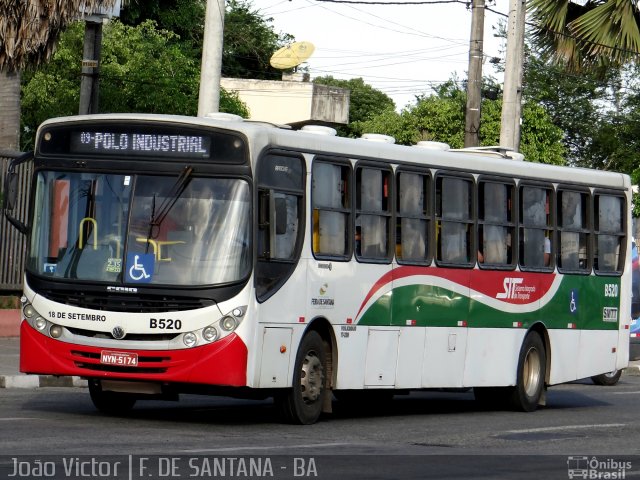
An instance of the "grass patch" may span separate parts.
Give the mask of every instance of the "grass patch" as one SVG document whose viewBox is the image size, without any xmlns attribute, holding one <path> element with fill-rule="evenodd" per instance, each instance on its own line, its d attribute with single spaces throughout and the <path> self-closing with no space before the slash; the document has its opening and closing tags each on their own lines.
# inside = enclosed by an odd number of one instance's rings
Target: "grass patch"
<svg viewBox="0 0 640 480">
<path fill-rule="evenodd" d="M 15 309 L 19 308 L 20 302 L 19 297 L 17 296 L 0 296 L 0 310 L 3 309 Z"/>
</svg>

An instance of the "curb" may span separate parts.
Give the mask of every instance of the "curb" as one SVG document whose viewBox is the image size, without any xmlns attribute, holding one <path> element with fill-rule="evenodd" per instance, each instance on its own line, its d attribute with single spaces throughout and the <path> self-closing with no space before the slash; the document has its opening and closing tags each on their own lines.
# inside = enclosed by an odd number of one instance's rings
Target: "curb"
<svg viewBox="0 0 640 480">
<path fill-rule="evenodd" d="M 0 388 L 15 388 L 30 389 L 50 387 L 87 387 L 87 380 L 83 379 L 79 377 L 39 375 L 26 375 L 0 375 Z"/>
</svg>

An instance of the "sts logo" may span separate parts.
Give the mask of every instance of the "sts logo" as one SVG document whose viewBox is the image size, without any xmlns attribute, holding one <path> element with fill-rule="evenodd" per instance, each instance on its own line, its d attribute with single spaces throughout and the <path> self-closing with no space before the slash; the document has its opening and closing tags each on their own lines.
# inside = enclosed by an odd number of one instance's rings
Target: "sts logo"
<svg viewBox="0 0 640 480">
<path fill-rule="evenodd" d="M 506 277 L 503 282 L 504 292 L 496 294 L 496 298 L 501 299 L 512 299 L 516 298 L 516 287 L 524 282 L 524 278 L 518 278 Z"/>
</svg>

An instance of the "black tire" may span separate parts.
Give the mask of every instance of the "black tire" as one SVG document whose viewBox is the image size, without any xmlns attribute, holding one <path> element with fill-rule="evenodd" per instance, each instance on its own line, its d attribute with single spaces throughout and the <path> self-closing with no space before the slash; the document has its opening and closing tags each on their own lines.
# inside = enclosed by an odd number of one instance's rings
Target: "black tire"
<svg viewBox="0 0 640 480">
<path fill-rule="evenodd" d="M 118 392 L 103 391 L 99 380 L 91 380 L 88 382 L 90 397 L 95 407 L 101 412 L 108 415 L 119 416 L 128 414 L 132 409 L 136 402 L 136 397 L 130 394 Z"/>
<path fill-rule="evenodd" d="M 519 357 L 516 386 L 512 390 L 510 398 L 510 404 L 514 409 L 527 412 L 535 411 L 540 401 L 545 385 L 546 361 L 546 353 L 543 342 L 539 334 L 534 331 L 532 331 L 527 334 L 522 345 Z"/>
<path fill-rule="evenodd" d="M 315 331 L 310 331 L 304 336 L 298 350 L 294 367 L 293 386 L 283 394 L 276 396 L 275 400 L 285 421 L 296 424 L 313 424 L 318 420 L 322 412 L 323 403 L 325 392 L 325 373 L 327 369 L 327 348 L 320 335 Z"/>
<path fill-rule="evenodd" d="M 622 374 L 622 370 L 614 370 L 614 371 L 607 373 L 602 374 L 590 377 L 594 384 L 604 386 L 613 386 L 617 384 Z"/>
</svg>

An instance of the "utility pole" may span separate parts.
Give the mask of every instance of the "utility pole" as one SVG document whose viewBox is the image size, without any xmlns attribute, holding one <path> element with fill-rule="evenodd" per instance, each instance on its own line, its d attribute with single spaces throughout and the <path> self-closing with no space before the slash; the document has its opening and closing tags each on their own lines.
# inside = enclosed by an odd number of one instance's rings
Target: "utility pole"
<svg viewBox="0 0 640 480">
<path fill-rule="evenodd" d="M 223 39 L 225 7 L 225 0 L 207 0 L 204 35 L 198 107 L 198 116 L 204 116 L 209 113 L 219 112 L 220 86 L 220 82 L 222 61 Z"/>
<path fill-rule="evenodd" d="M 102 18 L 97 21 L 91 21 L 87 20 L 85 23 L 85 29 L 81 77 L 80 97 L 79 108 L 79 114 L 91 114 L 98 113 L 99 109 L 99 70 L 101 54 L 102 36 Z"/>
<path fill-rule="evenodd" d="M 83 5 L 80 10 L 80 15 L 85 21 L 85 29 L 81 75 L 80 99 L 79 104 L 79 114 L 93 114 L 99 112 L 99 75 L 101 55 L 102 39 L 102 28 L 104 20 L 120 16 L 121 0 L 114 0 L 110 6 L 106 7 L 100 3 L 97 7 L 95 11 L 90 11 Z"/>
<path fill-rule="evenodd" d="M 522 107 L 523 80 L 524 74 L 524 67 L 525 53 L 524 48 L 526 17 L 526 0 L 522 0 L 517 13 L 517 43 L 518 51 L 517 66 L 518 70 L 517 77 L 516 104 L 515 108 L 516 110 L 516 123 L 514 139 L 514 148 L 516 151 L 520 150 Z"/>
<path fill-rule="evenodd" d="M 473 0 L 469 55 L 469 60 L 467 90 L 467 101 L 465 117 L 465 134 L 464 147 L 473 147 L 479 145 L 479 137 L 481 106 L 482 76 L 483 50 L 484 17 L 485 13 L 485 0 Z"/>
<path fill-rule="evenodd" d="M 501 122 L 500 145 L 502 147 L 518 150 L 520 141 L 520 130 L 522 83 L 524 55 L 524 36 L 526 9 L 526 0 L 510 0 L 507 33 L 507 47 L 505 65 L 503 103 Z"/>
</svg>

